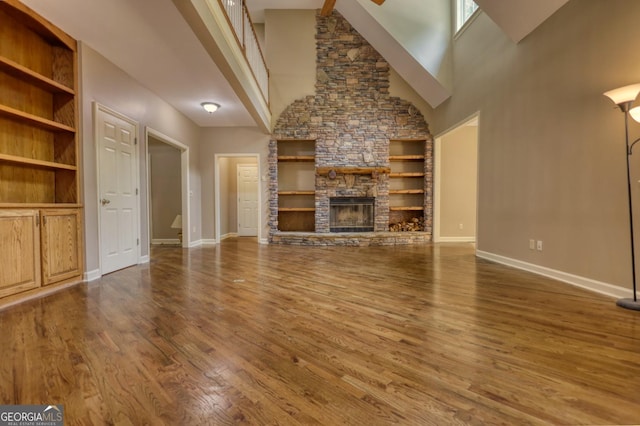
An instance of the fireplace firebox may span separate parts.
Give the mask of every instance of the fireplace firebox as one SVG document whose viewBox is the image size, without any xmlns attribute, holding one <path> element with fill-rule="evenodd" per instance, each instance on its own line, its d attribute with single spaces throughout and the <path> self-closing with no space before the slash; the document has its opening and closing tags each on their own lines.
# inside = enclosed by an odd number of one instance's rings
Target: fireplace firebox
<svg viewBox="0 0 640 426">
<path fill-rule="evenodd" d="M 375 197 L 330 197 L 330 206 L 329 217 L 330 232 L 374 232 L 375 204 Z"/>
</svg>

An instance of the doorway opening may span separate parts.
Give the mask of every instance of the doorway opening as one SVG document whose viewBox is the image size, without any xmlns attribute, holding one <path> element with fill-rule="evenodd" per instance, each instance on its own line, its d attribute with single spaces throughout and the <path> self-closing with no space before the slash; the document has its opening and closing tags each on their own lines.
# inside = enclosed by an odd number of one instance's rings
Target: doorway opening
<svg viewBox="0 0 640 426">
<path fill-rule="evenodd" d="M 214 212 L 215 218 L 215 242 L 219 243 L 225 239 L 240 236 L 249 236 L 256 237 L 260 242 L 262 233 L 261 226 L 262 222 L 260 180 L 261 173 L 260 168 L 259 154 L 215 154 L 214 163 L 215 170 L 214 174 L 215 184 L 214 200 L 215 206 Z"/>
<path fill-rule="evenodd" d="M 434 217 L 433 236 L 434 242 L 476 242 L 477 230 L 478 166 L 478 138 L 479 114 L 478 112 L 436 138 L 434 154 L 435 165 L 434 182 Z"/>
<path fill-rule="evenodd" d="M 190 231 L 189 178 L 189 150 L 187 146 L 178 141 L 151 128 L 146 127 L 147 169 L 148 240 L 150 245 L 170 244 L 186 248 L 190 247 L 191 241 Z"/>
</svg>

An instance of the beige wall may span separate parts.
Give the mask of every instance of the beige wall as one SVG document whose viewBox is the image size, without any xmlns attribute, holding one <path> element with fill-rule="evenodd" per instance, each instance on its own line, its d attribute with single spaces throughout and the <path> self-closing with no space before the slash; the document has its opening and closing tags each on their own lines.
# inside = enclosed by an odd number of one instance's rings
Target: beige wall
<svg viewBox="0 0 640 426">
<path fill-rule="evenodd" d="M 316 71 L 315 10 L 267 10 L 265 16 L 265 54 L 270 73 L 271 110 L 274 123 L 286 107 L 294 101 L 315 93 Z M 407 83 L 400 75 L 391 68 L 390 79 L 390 95 L 412 102 L 422 113 L 429 124 L 433 109 Z"/>
<path fill-rule="evenodd" d="M 215 236 L 215 216 L 214 195 L 215 181 L 214 166 L 216 154 L 225 157 L 238 157 L 238 154 L 246 154 L 257 155 L 259 159 L 260 187 L 262 204 L 260 213 L 262 221 L 260 225 L 262 238 L 266 238 L 268 233 L 268 189 L 266 176 L 268 172 L 267 164 L 269 135 L 264 134 L 257 128 L 208 128 L 202 129 L 202 140 L 200 148 L 200 167 L 202 171 L 202 197 L 203 239 L 212 240 Z M 230 230 L 233 225 L 228 223 L 229 210 L 221 207 L 221 227 L 219 235 L 222 236 L 225 232 L 236 232 Z M 235 164 L 230 172 L 221 171 L 220 176 L 221 180 L 220 185 L 221 189 L 229 185 L 229 173 L 235 173 Z M 228 194 L 220 197 L 221 205 L 228 198 Z M 222 224 L 227 222 L 227 228 Z M 232 167 L 228 166 L 227 171 Z"/>
<path fill-rule="evenodd" d="M 435 208 L 439 208 L 439 236 L 442 241 L 461 239 L 470 240 L 475 239 L 476 231 L 477 166 L 477 126 L 462 126 L 442 136 L 436 146 L 436 150 L 441 149 L 435 154 L 438 159 L 436 165 L 438 178 L 437 197 L 439 205 Z"/>
<path fill-rule="evenodd" d="M 428 103 L 419 95 L 411 87 L 393 68 L 390 68 L 389 82 L 390 84 L 389 91 L 390 95 L 409 101 L 417 108 L 420 110 L 430 128 L 431 128 L 430 124 L 434 111 Z M 433 131 L 431 131 L 432 135 Z"/>
<path fill-rule="evenodd" d="M 633 0 L 572 0 L 517 45 L 510 41 L 486 15 L 481 14 L 454 43 L 454 95 L 435 111 L 432 130 L 436 135 L 479 111 L 479 168 L 478 249 L 629 289 L 631 277 L 626 189 L 623 117 L 602 94 L 605 90 L 640 81 L 640 57 L 637 53 L 640 41 L 640 2 Z M 542 240 L 544 249 L 540 252 L 528 248 L 529 239 Z M 632 133 L 640 136 L 640 126 L 634 125 Z M 635 184 L 634 198 L 637 204 L 640 198 Z"/>
<path fill-rule="evenodd" d="M 102 104 L 138 122 L 139 128 L 138 136 L 140 175 L 141 256 L 147 256 L 149 243 L 148 228 L 146 150 L 145 126 L 148 126 L 188 146 L 190 153 L 190 185 L 194 194 L 201 194 L 198 157 L 198 142 L 200 138 L 200 129 L 191 121 L 87 45 L 80 43 L 80 83 L 82 92 L 81 105 L 81 140 L 84 172 L 83 177 L 83 191 L 85 207 L 85 240 L 86 270 L 91 277 L 99 270 L 98 229 L 98 202 L 96 168 L 96 156 L 92 107 L 94 101 Z M 191 207 L 191 238 L 194 242 L 200 239 L 201 231 L 201 209 L 199 196 L 190 197 Z"/>
<path fill-rule="evenodd" d="M 270 105 L 272 113 L 272 123 L 275 123 L 284 109 L 295 100 L 315 93 L 316 70 L 315 35 L 315 10 L 266 10 L 265 15 L 265 54 L 270 73 Z"/>
<path fill-rule="evenodd" d="M 150 192 L 149 197 L 151 218 L 151 241 L 158 240 L 177 239 L 179 230 L 170 228 L 172 223 L 177 215 L 182 213 L 181 165 L 181 153 L 177 148 L 150 137 L 148 149 L 149 157 L 149 184 Z"/>
</svg>

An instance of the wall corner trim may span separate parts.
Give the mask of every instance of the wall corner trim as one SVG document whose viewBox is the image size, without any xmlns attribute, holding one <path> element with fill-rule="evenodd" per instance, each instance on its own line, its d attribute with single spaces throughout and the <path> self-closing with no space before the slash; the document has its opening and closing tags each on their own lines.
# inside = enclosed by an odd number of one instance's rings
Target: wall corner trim
<svg viewBox="0 0 640 426">
<path fill-rule="evenodd" d="M 563 282 L 578 287 L 610 297 L 617 298 L 630 297 L 631 289 L 627 289 L 607 283 L 594 280 L 545 267 L 514 259 L 488 252 L 477 250 L 475 256 L 508 266 L 527 271 Z"/>
<path fill-rule="evenodd" d="M 94 281 L 100 279 L 102 275 L 101 274 L 100 269 L 96 269 L 94 270 L 85 272 L 83 275 L 83 281 L 85 282 L 89 282 Z"/>
</svg>

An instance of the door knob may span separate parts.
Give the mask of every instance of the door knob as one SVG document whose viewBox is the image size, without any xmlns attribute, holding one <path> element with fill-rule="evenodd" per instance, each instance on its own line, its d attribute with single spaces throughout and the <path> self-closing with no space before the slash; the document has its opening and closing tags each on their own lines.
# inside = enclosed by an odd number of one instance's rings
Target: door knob
<svg viewBox="0 0 640 426">
<path fill-rule="evenodd" d="M 101 203 L 103 207 L 104 206 L 110 203 L 110 200 L 106 199 L 102 198 L 104 199 L 101 199 Z"/>
</svg>

